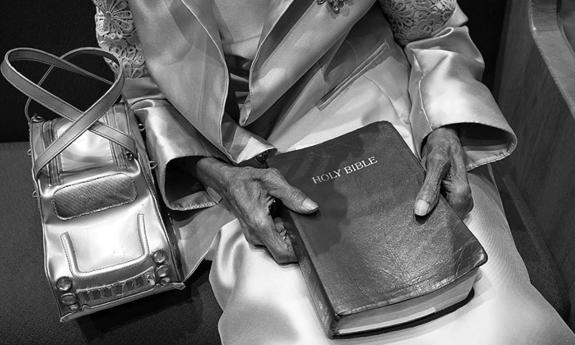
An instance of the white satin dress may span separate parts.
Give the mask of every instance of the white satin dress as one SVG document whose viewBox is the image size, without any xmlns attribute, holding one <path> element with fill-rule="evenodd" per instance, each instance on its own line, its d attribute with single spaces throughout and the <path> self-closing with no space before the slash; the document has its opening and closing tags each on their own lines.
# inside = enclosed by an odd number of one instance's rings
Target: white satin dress
<svg viewBox="0 0 575 345">
<path fill-rule="evenodd" d="M 484 166 L 469 172 L 469 178 L 475 207 L 464 221 L 487 251 L 490 260 L 480 268 L 480 275 L 475 284 L 475 296 L 463 307 L 438 319 L 410 328 L 381 334 L 334 340 L 327 338 L 317 318 L 298 265 L 278 266 L 264 249 L 251 246 L 246 242 L 238 221 L 220 205 L 199 211 L 178 235 L 179 245 L 185 249 L 189 243 L 200 244 L 204 251 L 181 251 L 189 263 L 197 264 L 203 256 L 212 261 L 210 280 L 215 295 L 224 312 L 218 325 L 223 344 L 243 345 L 406 344 L 444 345 L 455 344 L 506 345 L 560 345 L 575 344 L 575 336 L 559 316 L 530 283 L 527 271 L 515 247 L 499 196 L 488 167 Z M 394 125 L 410 148 L 414 150 L 409 116 L 411 105 L 408 90 L 409 65 L 399 46 L 389 50 L 391 55 L 378 65 L 364 73 L 339 94 L 305 113 L 278 120 L 268 140 L 282 152 L 312 145 L 335 137 L 375 121 L 387 120 Z M 250 60 L 254 55 L 268 0 L 197 0 L 214 2 L 214 17 L 218 20 L 224 52 Z M 126 64 L 125 68 L 133 79 L 146 76 L 143 53 L 138 45 L 133 22 L 126 0 L 93 0 L 97 7 L 96 26 L 100 46 L 118 55 Z M 146 114 L 145 106 L 156 101 L 143 102 L 143 109 L 135 109 L 136 113 Z M 195 267 L 187 267 L 191 273 Z"/>
<path fill-rule="evenodd" d="M 214 240 L 206 258 L 212 261 L 210 280 L 215 295 L 224 312 L 219 322 L 219 330 L 223 344 L 244 345 L 307 345 L 342 344 L 432 345 L 465 344 L 490 345 L 560 345 L 575 344 L 575 337 L 563 320 L 530 283 L 527 271 L 514 244 L 497 189 L 488 165 L 470 172 L 469 177 L 475 207 L 464 221 L 488 252 L 489 260 L 480 270 L 480 275 L 474 286 L 475 295 L 468 304 L 453 312 L 437 319 L 411 328 L 380 334 L 343 339 L 328 339 L 324 333 L 316 314 L 298 265 L 278 266 L 264 249 L 247 244 L 238 220 L 232 220 L 223 226 Z M 385 59 L 382 64 L 366 72 L 330 103 L 315 108 L 299 118 L 277 124 L 268 140 L 282 152 L 306 147 L 344 134 L 372 122 L 385 120 L 391 122 L 413 150 L 409 121 L 410 100 L 407 91 L 409 65 L 406 59 Z M 240 38 L 244 22 L 233 18 L 241 18 L 242 14 L 236 12 L 236 16 L 224 23 L 227 32 L 233 32 Z M 266 1 L 254 0 L 252 10 L 247 5 L 241 8 L 248 13 L 257 13 L 257 7 Z M 234 0 L 215 0 L 221 10 L 233 5 Z M 394 64 L 396 75 L 384 75 L 384 64 Z M 223 46 L 233 47 L 230 36 L 222 32 Z M 251 54 L 237 49 L 226 53 L 234 53 L 249 58 Z M 244 37 L 248 37 L 254 26 L 252 21 Z"/>
</svg>

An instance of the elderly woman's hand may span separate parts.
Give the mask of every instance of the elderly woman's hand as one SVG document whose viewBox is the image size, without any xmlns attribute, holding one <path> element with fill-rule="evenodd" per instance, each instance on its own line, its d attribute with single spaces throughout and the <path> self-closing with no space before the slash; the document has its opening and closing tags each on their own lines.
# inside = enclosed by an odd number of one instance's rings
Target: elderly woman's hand
<svg viewBox="0 0 575 345">
<path fill-rule="evenodd" d="M 423 216 L 428 214 L 437 204 L 441 187 L 448 202 L 462 219 L 473 207 L 473 201 L 465 167 L 465 159 L 463 150 L 457 134 L 453 128 L 445 127 L 440 127 L 430 133 L 424 146 L 422 152 L 423 163 L 427 172 L 424 183 L 416 199 L 414 210 L 416 215 Z"/>
<path fill-rule="evenodd" d="M 284 205 L 293 211 L 306 214 L 315 212 L 319 206 L 298 189 L 292 187 L 276 169 L 260 169 L 249 167 L 236 167 L 213 158 L 202 158 L 196 164 L 195 175 L 204 185 L 210 187 L 220 194 L 224 204 L 240 221 L 246 240 L 253 245 L 262 245 L 266 247 L 276 262 L 282 264 L 296 261 L 293 248 L 280 219 L 273 220 L 270 214 L 269 209 L 275 198 L 281 200 Z"/>
</svg>

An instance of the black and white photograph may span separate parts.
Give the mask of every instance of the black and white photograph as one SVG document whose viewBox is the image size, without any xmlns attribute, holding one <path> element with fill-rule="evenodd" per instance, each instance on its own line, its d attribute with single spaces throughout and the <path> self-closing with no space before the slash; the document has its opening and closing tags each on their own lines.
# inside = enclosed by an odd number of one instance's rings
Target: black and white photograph
<svg viewBox="0 0 575 345">
<path fill-rule="evenodd" d="M 0 277 L 0 344 L 349 345 L 575 345 L 575 0 L 42 0 L 2 1 L 0 31 L 0 104 L 3 113 L 0 128 Z"/>
</svg>

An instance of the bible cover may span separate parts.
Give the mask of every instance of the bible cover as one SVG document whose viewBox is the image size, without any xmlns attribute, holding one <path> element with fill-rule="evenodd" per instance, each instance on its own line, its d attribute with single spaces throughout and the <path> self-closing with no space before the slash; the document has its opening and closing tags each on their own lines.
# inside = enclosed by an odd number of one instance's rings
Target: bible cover
<svg viewBox="0 0 575 345">
<path fill-rule="evenodd" d="M 312 215 L 301 215 L 284 209 L 282 215 L 319 317 L 329 336 L 338 336 L 399 325 L 436 313 L 464 300 L 470 293 L 478 267 L 487 261 L 487 256 L 481 245 L 442 197 L 431 214 L 425 217 L 414 216 L 415 199 L 424 179 L 424 170 L 394 127 L 389 122 L 378 122 L 315 146 L 274 156 L 268 160 L 268 166 L 278 168 L 290 184 L 299 188 L 320 205 L 319 211 Z"/>
</svg>

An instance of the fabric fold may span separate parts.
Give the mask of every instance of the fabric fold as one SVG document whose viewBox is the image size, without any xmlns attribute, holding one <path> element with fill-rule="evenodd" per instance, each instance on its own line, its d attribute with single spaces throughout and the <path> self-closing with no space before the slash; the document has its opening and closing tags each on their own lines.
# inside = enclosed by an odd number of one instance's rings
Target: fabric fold
<svg viewBox="0 0 575 345">
<path fill-rule="evenodd" d="M 412 108 L 410 118 L 416 151 L 421 154 L 421 149 L 427 135 L 436 128 L 449 125 L 457 125 L 462 144 L 467 156 L 467 169 L 470 170 L 481 165 L 501 159 L 509 155 L 516 147 L 517 139 L 501 112 L 487 87 L 480 82 L 484 66 L 483 58 L 471 40 L 467 27 L 447 27 L 434 37 L 411 42 L 405 46 L 406 55 L 412 67 L 410 75 L 409 91 L 412 102 Z"/>
<path fill-rule="evenodd" d="M 123 93 L 138 119 L 144 126 L 146 142 L 149 155 L 157 164 L 156 174 L 161 194 L 166 205 L 173 210 L 190 210 L 212 206 L 217 203 L 205 190 L 203 186 L 196 180 L 190 172 L 182 169 L 183 164 L 177 160 L 194 159 L 200 157 L 216 157 L 226 160 L 222 153 L 214 147 L 178 113 L 176 109 L 166 100 L 153 81 L 147 77 L 128 79 Z"/>
</svg>

